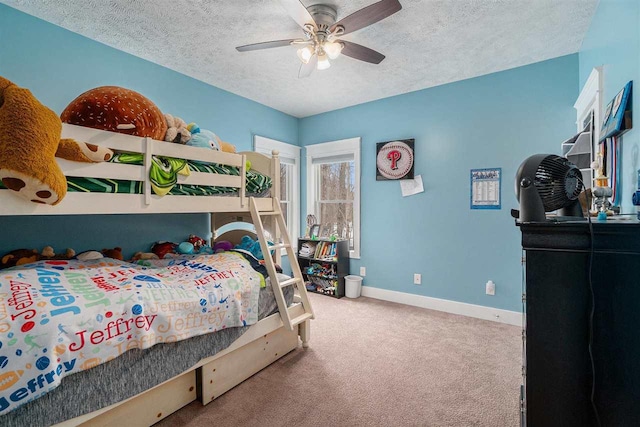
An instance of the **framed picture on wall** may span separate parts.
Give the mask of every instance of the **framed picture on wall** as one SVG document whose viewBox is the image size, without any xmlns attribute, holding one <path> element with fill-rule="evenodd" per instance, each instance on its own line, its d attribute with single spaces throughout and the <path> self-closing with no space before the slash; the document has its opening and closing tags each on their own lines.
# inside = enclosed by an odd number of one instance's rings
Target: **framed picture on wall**
<svg viewBox="0 0 640 427">
<path fill-rule="evenodd" d="M 501 209 L 501 180 L 502 172 L 501 168 L 486 168 L 484 169 L 472 169 L 470 172 L 470 182 L 471 186 L 470 197 L 470 209 Z"/>
<path fill-rule="evenodd" d="M 377 143 L 376 166 L 376 180 L 380 181 L 387 180 L 414 179 L 414 139 L 406 139 L 404 140 L 399 140 Z"/>
<path fill-rule="evenodd" d="M 633 82 L 629 81 L 607 105 L 601 129 L 600 136 L 601 141 L 607 138 L 621 135 L 632 128 L 632 102 L 630 102 Z"/>
</svg>

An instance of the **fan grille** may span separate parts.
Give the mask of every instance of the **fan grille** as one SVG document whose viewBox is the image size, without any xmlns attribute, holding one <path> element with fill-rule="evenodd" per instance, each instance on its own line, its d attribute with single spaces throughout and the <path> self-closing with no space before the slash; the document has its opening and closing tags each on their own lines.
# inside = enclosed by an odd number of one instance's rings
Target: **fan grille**
<svg viewBox="0 0 640 427">
<path fill-rule="evenodd" d="M 548 212 L 560 209 L 566 206 L 568 202 L 576 200 L 583 189 L 582 175 L 579 169 L 565 158 L 554 155 L 550 155 L 543 159 L 536 171 L 535 180 L 535 184 L 545 209 Z"/>
</svg>

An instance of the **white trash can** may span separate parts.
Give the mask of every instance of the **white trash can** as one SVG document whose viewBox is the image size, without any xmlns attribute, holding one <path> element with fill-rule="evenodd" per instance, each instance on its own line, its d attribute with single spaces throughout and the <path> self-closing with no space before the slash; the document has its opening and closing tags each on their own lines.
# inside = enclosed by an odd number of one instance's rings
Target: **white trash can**
<svg viewBox="0 0 640 427">
<path fill-rule="evenodd" d="M 349 275 L 345 277 L 345 296 L 349 298 L 357 298 L 361 295 L 362 281 L 362 277 L 353 275 Z"/>
</svg>

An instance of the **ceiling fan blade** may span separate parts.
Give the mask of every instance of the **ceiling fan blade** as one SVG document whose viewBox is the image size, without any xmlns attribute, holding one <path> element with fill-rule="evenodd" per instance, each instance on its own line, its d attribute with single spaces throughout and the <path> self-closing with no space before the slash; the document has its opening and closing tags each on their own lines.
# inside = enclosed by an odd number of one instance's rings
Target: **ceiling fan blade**
<svg viewBox="0 0 640 427">
<path fill-rule="evenodd" d="M 344 46 L 341 52 L 344 55 L 363 61 L 375 64 L 379 64 L 386 56 L 376 51 L 361 45 L 351 42 L 343 40 L 337 40 L 336 42 L 342 43 Z"/>
<path fill-rule="evenodd" d="M 279 0 L 282 6 L 298 25 L 304 29 L 306 24 L 310 24 L 317 30 L 317 25 L 315 21 L 307 9 L 301 2 L 300 0 Z"/>
<path fill-rule="evenodd" d="M 299 39 L 288 39 L 286 40 L 282 40 L 272 41 L 257 43 L 246 45 L 235 47 L 240 52 L 258 50 L 272 48 L 281 47 L 291 45 L 295 41 Z"/>
<path fill-rule="evenodd" d="M 311 75 L 314 70 L 316 69 L 317 65 L 318 58 L 316 54 L 314 54 L 311 58 L 307 64 L 302 64 L 299 70 L 299 73 L 298 78 L 305 78 Z"/>
<path fill-rule="evenodd" d="M 338 35 L 342 35 L 350 33 L 375 23 L 397 12 L 402 9 L 402 6 L 398 0 L 383 0 L 361 9 L 342 19 L 336 23 L 331 27 L 331 31 L 334 31 L 336 27 L 341 26 L 344 28 L 344 32 Z"/>
</svg>

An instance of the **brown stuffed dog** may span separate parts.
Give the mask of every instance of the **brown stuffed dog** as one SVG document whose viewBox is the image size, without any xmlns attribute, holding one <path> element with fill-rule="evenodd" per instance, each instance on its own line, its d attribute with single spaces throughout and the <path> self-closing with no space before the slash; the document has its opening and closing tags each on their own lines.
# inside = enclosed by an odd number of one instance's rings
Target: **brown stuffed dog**
<svg viewBox="0 0 640 427">
<path fill-rule="evenodd" d="M 36 249 L 18 249 L 10 252 L 4 255 L 0 259 L 0 270 L 3 269 L 21 265 L 35 262 L 40 259 L 40 255 Z"/>
<path fill-rule="evenodd" d="M 56 155 L 71 160 L 88 162 L 103 161 L 111 157 L 111 151 L 106 149 L 68 139 L 60 139 L 62 126 L 60 119 L 54 112 L 39 102 L 28 90 L 17 86 L 7 79 L 0 77 L 0 179 L 5 186 L 20 196 L 33 202 L 54 205 L 60 202 L 65 195 L 67 188 L 66 179 L 55 159 Z"/>
</svg>

